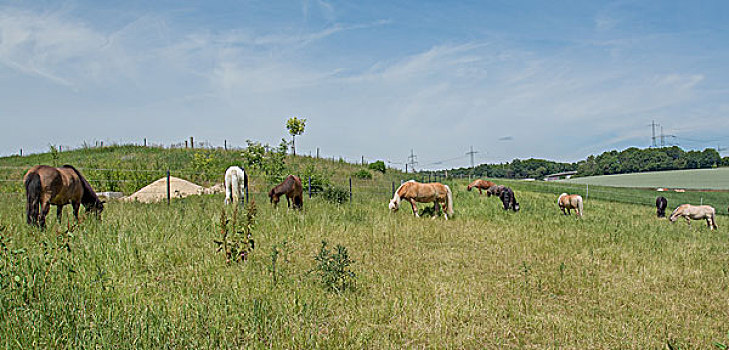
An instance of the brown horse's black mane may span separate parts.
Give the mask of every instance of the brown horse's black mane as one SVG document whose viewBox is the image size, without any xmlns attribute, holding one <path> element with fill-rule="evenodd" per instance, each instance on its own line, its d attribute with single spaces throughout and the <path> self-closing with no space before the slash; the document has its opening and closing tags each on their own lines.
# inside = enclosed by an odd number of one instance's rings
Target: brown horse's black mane
<svg viewBox="0 0 729 350">
<path fill-rule="evenodd" d="M 95 192 L 88 182 L 75 167 L 70 165 L 66 164 L 61 167 L 72 169 L 77 175 L 82 183 L 84 191 L 81 201 L 84 206 L 92 206 L 96 205 L 99 201 L 99 199 Z"/>
</svg>

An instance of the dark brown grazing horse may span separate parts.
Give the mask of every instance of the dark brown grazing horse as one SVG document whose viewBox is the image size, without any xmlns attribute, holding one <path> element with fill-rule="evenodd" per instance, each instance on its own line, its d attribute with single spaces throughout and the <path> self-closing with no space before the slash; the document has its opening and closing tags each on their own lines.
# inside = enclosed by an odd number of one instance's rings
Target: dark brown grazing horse
<svg viewBox="0 0 729 350">
<path fill-rule="evenodd" d="M 467 186 L 467 190 L 471 192 L 472 188 L 476 188 L 479 190 L 479 194 L 483 194 L 482 190 L 487 190 L 489 187 L 497 185 L 496 184 L 490 181 L 486 181 L 481 179 L 476 179 L 471 183 Z"/>
<path fill-rule="evenodd" d="M 300 178 L 294 175 L 289 175 L 283 182 L 270 190 L 268 195 L 272 204 L 276 207 L 279 201 L 279 197 L 285 193 L 288 207 L 291 207 L 291 203 L 290 199 L 293 200 L 293 209 L 303 209 L 303 187 Z"/>
<path fill-rule="evenodd" d="M 660 218 L 665 217 L 665 210 L 667 206 L 667 199 L 664 197 L 660 196 L 656 199 L 657 217 Z"/>
<path fill-rule="evenodd" d="M 501 193 L 506 187 L 502 185 L 495 185 L 487 188 L 486 191 L 487 196 L 489 197 L 493 195 L 499 197 Z"/>
<path fill-rule="evenodd" d="M 515 197 L 513 190 L 508 187 L 506 187 L 500 192 L 499 197 L 502 201 L 504 210 L 508 210 L 511 209 L 515 212 L 519 211 L 520 207 Z"/>
<path fill-rule="evenodd" d="M 98 215 L 103 211 L 103 205 L 86 179 L 72 165 L 65 165 L 59 168 L 43 165 L 38 165 L 31 168 L 24 176 L 24 183 L 27 197 L 26 214 L 28 224 L 45 228 L 45 218 L 49 211 L 51 203 L 57 206 L 57 217 L 60 223 L 63 205 L 72 204 L 74 216 L 78 223 L 78 213 L 81 203 L 86 208 L 86 212 L 93 212 Z"/>
</svg>

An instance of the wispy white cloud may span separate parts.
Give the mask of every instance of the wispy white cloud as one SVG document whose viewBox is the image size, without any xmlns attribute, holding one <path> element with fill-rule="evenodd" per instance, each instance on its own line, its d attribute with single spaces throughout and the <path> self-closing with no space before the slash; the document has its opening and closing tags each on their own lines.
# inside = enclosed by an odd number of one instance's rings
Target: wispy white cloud
<svg viewBox="0 0 729 350">
<path fill-rule="evenodd" d="M 128 113 L 142 119 L 176 118 L 180 133 L 193 124 L 196 132 L 218 135 L 229 130 L 200 127 L 199 115 L 203 113 L 212 125 L 223 125 L 230 117 L 246 125 L 247 138 L 278 139 L 280 119 L 292 113 L 307 113 L 311 126 L 299 147 L 313 146 L 392 158 L 396 152 L 417 148 L 424 162 L 434 163 L 460 153 L 471 144 L 488 153 L 489 160 L 509 160 L 515 157 L 541 157 L 566 160 L 580 159 L 586 154 L 633 143 L 646 133 L 643 125 L 659 114 L 667 126 L 690 117 L 716 119 L 727 112 L 714 102 L 726 96 L 712 76 L 696 66 L 672 62 L 656 67 L 652 61 L 663 53 L 635 49 L 659 43 L 660 35 L 618 35 L 621 18 L 609 12 L 593 16 L 598 35 L 544 50 L 539 45 L 496 35 L 430 41 L 375 55 L 352 44 L 344 47 L 332 44 L 349 35 L 358 38 L 396 28 L 392 20 L 351 21 L 326 1 L 303 1 L 301 16 L 325 18 L 318 25 L 220 28 L 199 26 L 183 27 L 174 16 L 144 12 L 120 27 L 103 30 L 65 11 L 37 12 L 9 7 L 0 12 L 0 64 L 12 70 L 78 91 L 79 98 L 90 101 L 102 94 L 114 96 L 96 107 L 118 117 Z M 717 123 L 699 123 L 694 132 L 712 129 Z M 712 101 L 701 92 L 713 80 Z M 507 136 L 515 142 L 498 142 Z"/>
</svg>

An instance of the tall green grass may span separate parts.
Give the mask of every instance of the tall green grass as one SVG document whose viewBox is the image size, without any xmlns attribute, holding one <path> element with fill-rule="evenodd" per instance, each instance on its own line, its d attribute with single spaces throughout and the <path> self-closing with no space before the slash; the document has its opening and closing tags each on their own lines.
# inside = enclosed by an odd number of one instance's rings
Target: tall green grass
<svg viewBox="0 0 729 350">
<path fill-rule="evenodd" d="M 715 342 L 728 342 L 729 314 L 726 291 L 729 285 L 728 220 L 718 217 L 719 231 L 709 231 L 703 222 L 671 224 L 656 218 L 652 207 L 588 199 L 583 220 L 561 215 L 555 204 L 555 194 L 531 191 L 514 183 L 522 210 L 518 213 L 504 212 L 496 199 L 465 191 L 465 183 L 453 182 L 456 214 L 452 220 L 415 218 L 406 204 L 397 214 L 387 211 L 388 194 L 353 197 L 353 204 L 335 205 L 318 198 L 305 201 L 303 212 L 270 207 L 264 195 L 254 195 L 258 206 L 257 226 L 253 234 L 257 246 L 246 262 L 227 264 L 213 240 L 220 238 L 219 216 L 224 198 L 218 194 L 174 200 L 171 205 L 109 202 L 100 222 L 88 217 L 68 236 L 66 224 L 52 223 L 44 233 L 24 225 L 22 196 L 0 196 L 0 232 L 7 247 L 1 261 L 3 288 L 0 292 L 0 346 L 7 348 L 268 348 L 665 348 L 667 343 L 684 348 L 712 348 Z M 312 271 L 322 240 L 347 247 L 357 277 L 355 289 L 338 294 L 325 289 Z M 274 245 L 279 250 L 276 280 L 270 270 Z M 71 250 L 62 249 L 66 238 Z"/>
</svg>

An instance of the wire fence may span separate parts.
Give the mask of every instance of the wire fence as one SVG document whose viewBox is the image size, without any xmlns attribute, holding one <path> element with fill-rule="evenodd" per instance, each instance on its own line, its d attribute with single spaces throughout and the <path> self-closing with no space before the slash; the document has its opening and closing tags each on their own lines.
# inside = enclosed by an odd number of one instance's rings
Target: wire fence
<svg viewBox="0 0 729 350">
<path fill-rule="evenodd" d="M 154 182 L 166 179 L 155 187 L 146 189 L 145 193 L 171 199 L 181 197 L 187 194 L 206 194 L 224 192 L 221 174 L 214 174 L 193 169 L 124 169 L 102 168 L 78 168 L 98 192 L 121 192 L 125 195 L 129 195 Z M 652 189 L 613 187 L 578 184 L 555 181 L 532 181 L 501 179 L 490 179 L 497 183 L 509 186 L 517 192 L 522 191 L 554 194 L 556 198 L 561 193 L 580 194 L 586 201 L 597 200 L 653 206 L 658 196 L 664 196 L 669 202 L 669 208 L 685 203 L 698 205 L 705 204 L 716 208 L 718 214 L 727 215 L 729 200 L 729 191 L 715 191 L 657 192 Z M 429 172 L 410 174 L 397 173 L 378 179 L 365 179 L 353 177 L 332 177 L 327 180 L 327 186 L 323 187 L 309 176 L 300 175 L 304 189 L 304 195 L 309 198 L 326 194 L 333 188 L 337 189 L 339 197 L 346 196 L 345 201 L 391 198 L 400 183 L 413 179 L 420 182 L 442 182 L 455 186 L 466 186 L 471 179 L 468 175 L 449 176 L 444 172 Z M 22 177 L 30 166 L 0 166 L 0 196 L 24 196 Z M 252 180 L 248 195 L 267 195 L 268 189 L 274 185 L 262 176 Z M 178 188 L 173 177 L 179 178 L 203 185 L 198 187 Z"/>
</svg>

